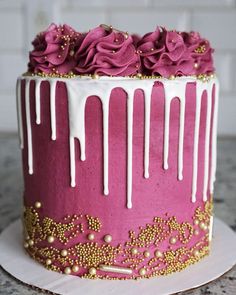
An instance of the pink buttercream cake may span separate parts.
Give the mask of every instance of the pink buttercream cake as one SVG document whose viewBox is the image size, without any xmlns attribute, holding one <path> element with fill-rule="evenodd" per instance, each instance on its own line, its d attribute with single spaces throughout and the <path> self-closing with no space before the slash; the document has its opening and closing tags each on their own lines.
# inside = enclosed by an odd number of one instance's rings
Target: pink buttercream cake
<svg viewBox="0 0 236 295">
<path fill-rule="evenodd" d="M 160 27 L 142 37 L 134 36 L 105 25 L 100 26 L 86 33 L 79 33 L 67 25 L 59 26 L 52 24 L 46 31 L 39 34 L 32 43 L 34 47 L 31 52 L 28 72 L 19 78 L 17 84 L 17 101 L 20 142 L 22 150 L 25 189 L 24 194 L 24 246 L 29 255 L 49 269 L 86 278 L 125 279 L 147 278 L 180 271 L 209 254 L 212 237 L 212 200 L 216 166 L 216 147 L 218 96 L 219 84 L 215 77 L 210 44 L 197 33 L 170 31 Z"/>
</svg>

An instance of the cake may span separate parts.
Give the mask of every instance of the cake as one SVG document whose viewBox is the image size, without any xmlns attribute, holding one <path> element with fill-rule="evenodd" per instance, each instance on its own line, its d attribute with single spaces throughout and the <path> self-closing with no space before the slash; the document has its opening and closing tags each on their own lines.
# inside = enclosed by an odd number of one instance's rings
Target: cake
<svg viewBox="0 0 236 295">
<path fill-rule="evenodd" d="M 30 256 L 50 270 L 90 279 L 132 279 L 156 277 L 180 271 L 199 261 L 209 254 L 212 238 L 213 217 L 212 212 L 216 163 L 217 117 L 219 87 L 213 64 L 213 50 L 208 41 L 195 32 L 181 32 L 160 27 L 144 36 L 132 35 L 103 24 L 85 33 L 78 32 L 69 26 L 51 24 L 47 30 L 37 35 L 33 43 L 33 49 L 29 55 L 28 71 L 17 79 L 17 100 L 19 135 L 22 151 L 24 182 L 24 247 Z"/>
</svg>

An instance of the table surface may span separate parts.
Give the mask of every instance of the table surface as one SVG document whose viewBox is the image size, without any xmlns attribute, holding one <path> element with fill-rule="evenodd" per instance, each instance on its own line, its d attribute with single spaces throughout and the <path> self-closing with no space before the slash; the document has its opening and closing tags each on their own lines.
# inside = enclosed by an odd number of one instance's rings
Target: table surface
<svg viewBox="0 0 236 295">
<path fill-rule="evenodd" d="M 0 134 L 0 232 L 13 221 L 19 218 L 21 213 L 22 203 L 23 182 L 21 164 L 21 155 L 18 146 L 18 139 L 16 135 L 6 134 Z M 228 224 L 236 232 L 236 138 L 225 138 L 218 141 L 218 159 L 217 182 L 215 188 L 214 200 L 215 204 L 214 208 L 216 216 Z M 220 278 L 204 286 L 197 289 L 178 294 L 185 295 L 220 295 L 225 294 L 232 295 L 236 294 L 236 266 Z M 42 292 L 28 287 L 17 281 L 0 268 L 0 294 L 8 295 L 9 294 L 22 294 L 26 295 L 45 294 Z"/>
</svg>

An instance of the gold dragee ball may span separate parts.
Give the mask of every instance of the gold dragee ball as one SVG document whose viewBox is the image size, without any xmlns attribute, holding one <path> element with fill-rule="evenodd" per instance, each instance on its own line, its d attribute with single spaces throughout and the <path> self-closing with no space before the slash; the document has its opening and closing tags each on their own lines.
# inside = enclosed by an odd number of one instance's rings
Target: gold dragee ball
<svg viewBox="0 0 236 295">
<path fill-rule="evenodd" d="M 28 242 L 25 242 L 24 244 L 24 248 L 28 248 L 29 246 Z"/>
<path fill-rule="evenodd" d="M 161 251 L 160 250 L 156 250 L 155 253 L 154 253 L 156 257 L 161 258 L 163 255 Z"/>
<path fill-rule="evenodd" d="M 95 79 L 99 79 L 99 75 L 97 74 L 95 74 L 91 76 L 93 77 L 91 78 Z"/>
<path fill-rule="evenodd" d="M 198 225 L 199 224 L 199 220 L 195 219 L 194 222 L 195 225 Z"/>
<path fill-rule="evenodd" d="M 203 222 L 202 221 L 199 225 L 200 228 L 204 230 L 205 228 L 205 223 Z"/>
<path fill-rule="evenodd" d="M 37 201 L 35 203 L 35 208 L 41 208 L 42 205 L 41 202 Z"/>
<path fill-rule="evenodd" d="M 146 258 L 150 256 L 150 252 L 146 250 L 145 252 L 144 250 L 144 257 L 146 257 Z"/>
<path fill-rule="evenodd" d="M 48 236 L 47 239 L 48 243 L 53 243 L 55 239 L 53 236 Z"/>
<path fill-rule="evenodd" d="M 89 233 L 91 234 L 88 234 L 87 238 L 89 238 L 87 239 L 91 241 L 94 240 L 95 236 L 93 233 Z"/>
<path fill-rule="evenodd" d="M 131 251 L 132 254 L 135 255 L 138 253 L 138 249 L 136 248 L 132 248 Z"/>
<path fill-rule="evenodd" d="M 171 237 L 170 240 L 170 244 L 175 244 L 177 242 L 177 238 L 175 237 Z"/>
<path fill-rule="evenodd" d="M 146 274 L 146 269 L 145 268 L 141 268 L 139 271 L 139 274 L 142 276 Z"/>
<path fill-rule="evenodd" d="M 64 273 L 69 275 L 70 273 L 71 275 L 71 268 L 70 267 L 66 267 L 64 270 Z"/>
<path fill-rule="evenodd" d="M 112 240 L 112 236 L 110 235 L 106 235 L 104 236 L 104 240 L 106 243 L 110 243 Z"/>
<path fill-rule="evenodd" d="M 46 265 L 51 265 L 52 264 L 52 260 L 48 258 L 47 260 L 46 258 Z"/>
<path fill-rule="evenodd" d="M 68 253 L 69 252 L 65 249 L 64 248 L 61 252 L 61 256 L 66 257 Z"/>
<path fill-rule="evenodd" d="M 194 256 L 197 257 L 200 255 L 200 254 L 198 250 L 194 250 Z"/>
<path fill-rule="evenodd" d="M 199 232 L 196 228 L 193 233 L 195 234 L 193 235 L 199 235 Z"/>
<path fill-rule="evenodd" d="M 174 80 L 175 78 L 175 76 L 174 75 L 170 75 L 169 78 L 170 80 Z"/>
<path fill-rule="evenodd" d="M 31 238 L 28 242 L 29 245 L 32 246 L 34 245 L 34 242 Z"/>
<path fill-rule="evenodd" d="M 92 275 L 96 275 L 97 270 L 95 269 L 97 268 L 91 267 L 89 270 L 89 274 Z"/>
<path fill-rule="evenodd" d="M 73 273 L 74 272 L 78 272 L 79 270 L 79 266 L 78 265 L 74 265 L 72 268 Z"/>
</svg>

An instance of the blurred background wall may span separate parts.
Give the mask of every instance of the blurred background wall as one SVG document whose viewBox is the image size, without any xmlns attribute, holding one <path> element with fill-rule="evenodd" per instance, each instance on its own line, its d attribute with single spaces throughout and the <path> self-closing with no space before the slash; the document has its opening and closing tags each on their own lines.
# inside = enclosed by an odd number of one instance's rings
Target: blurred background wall
<svg viewBox="0 0 236 295">
<path fill-rule="evenodd" d="M 216 50 L 215 55 L 215 63 L 221 84 L 221 96 L 219 114 L 219 134 L 235 136 L 236 132 L 236 0 L 128 0 L 0 0 L 0 101 L 0 131 L 9 132 L 16 132 L 17 128 L 15 105 L 15 84 L 17 76 L 26 70 L 28 52 L 31 48 L 31 41 L 36 33 L 46 28 L 50 22 L 67 23 L 79 31 L 87 30 L 102 23 L 108 24 L 126 31 L 142 33 L 154 30 L 157 24 L 171 29 L 184 30 L 199 30 L 203 36 L 209 39 Z"/>
</svg>

